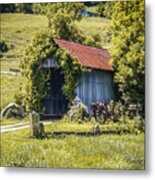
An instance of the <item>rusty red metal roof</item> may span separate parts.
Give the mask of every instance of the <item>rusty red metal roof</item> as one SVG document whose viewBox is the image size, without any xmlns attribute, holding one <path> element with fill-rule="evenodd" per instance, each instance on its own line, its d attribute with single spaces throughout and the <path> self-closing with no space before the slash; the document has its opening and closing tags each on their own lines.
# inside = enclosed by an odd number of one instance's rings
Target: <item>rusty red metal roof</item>
<svg viewBox="0 0 155 180">
<path fill-rule="evenodd" d="M 55 39 L 55 41 L 59 46 L 59 47 L 70 51 L 71 55 L 77 57 L 78 61 L 82 66 L 83 67 L 87 68 L 98 69 L 108 71 L 113 71 L 113 69 L 109 62 L 110 62 L 110 55 L 108 51 L 109 50 L 94 47 L 80 44 L 73 42 L 60 39 Z"/>
</svg>

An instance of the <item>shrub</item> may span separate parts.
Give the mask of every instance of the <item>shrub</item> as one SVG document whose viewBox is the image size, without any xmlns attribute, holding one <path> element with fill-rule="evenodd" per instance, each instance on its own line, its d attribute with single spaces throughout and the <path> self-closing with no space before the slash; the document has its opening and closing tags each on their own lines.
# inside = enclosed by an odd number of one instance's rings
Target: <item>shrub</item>
<svg viewBox="0 0 155 180">
<path fill-rule="evenodd" d="M 8 47 L 5 41 L 0 41 L 0 52 L 7 52 L 8 51 Z"/>
<path fill-rule="evenodd" d="M 129 116 L 125 115 L 123 116 L 122 117 L 121 115 L 120 120 L 118 124 L 118 129 L 121 134 L 123 133 L 127 133 L 138 134 L 142 132 L 144 132 L 145 128 L 144 127 L 144 120 L 139 117 L 141 116 L 135 116 L 134 120 L 133 118 L 132 120 Z"/>
<path fill-rule="evenodd" d="M 91 107 L 93 111 L 93 116 L 95 121 L 102 124 L 108 123 L 108 124 L 112 123 L 112 128 L 116 125 L 118 132 L 123 133 L 133 133 L 138 134 L 145 131 L 145 125 L 144 120 L 140 114 L 140 106 L 138 105 L 131 105 L 126 107 L 122 104 L 119 102 L 115 102 L 115 104 L 112 100 L 108 105 L 104 103 L 93 103 Z"/>
<path fill-rule="evenodd" d="M 88 110 L 86 106 L 82 103 L 77 103 L 79 104 L 72 105 L 70 108 L 70 109 L 67 114 L 68 114 L 68 115 L 70 119 L 70 121 L 75 121 L 81 123 L 81 121 L 86 121 L 88 120 L 87 116 L 88 118 Z"/>
<path fill-rule="evenodd" d="M 109 120 L 112 120 L 114 122 L 118 122 L 120 117 L 124 112 L 124 107 L 120 102 L 116 103 L 115 104 L 112 100 L 109 104 L 103 103 L 93 103 L 91 106 L 93 112 L 93 116 L 94 116 L 96 121 L 100 123 L 105 123 Z"/>
<path fill-rule="evenodd" d="M 5 116 L 7 119 L 12 118 L 21 119 L 22 118 L 21 114 L 17 109 L 13 108 L 14 109 L 10 109 L 6 112 Z"/>
<path fill-rule="evenodd" d="M 23 106 L 23 101 L 24 97 L 23 93 L 19 92 L 17 94 L 17 91 L 14 95 L 15 103 L 21 106 Z"/>
</svg>

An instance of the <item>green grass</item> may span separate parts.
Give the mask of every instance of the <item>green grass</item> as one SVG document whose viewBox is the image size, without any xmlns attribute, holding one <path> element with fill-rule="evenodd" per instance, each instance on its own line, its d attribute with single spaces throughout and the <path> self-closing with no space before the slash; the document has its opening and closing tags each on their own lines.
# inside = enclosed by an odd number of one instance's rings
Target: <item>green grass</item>
<svg viewBox="0 0 155 180">
<path fill-rule="evenodd" d="M 17 14 L 13 13 L 15 14 L 1 14 L 1 37 L 3 41 L 4 39 L 10 49 L 8 52 L 4 53 L 3 57 L 1 59 L 1 70 L 8 70 L 11 68 L 18 68 L 19 60 L 22 58 L 25 47 L 27 46 L 34 34 L 42 29 L 47 26 L 47 20 L 45 16 L 34 15 L 24 14 Z"/>
<path fill-rule="evenodd" d="M 93 131 L 93 126 L 97 123 L 92 122 L 92 121 L 85 123 L 80 123 L 80 124 L 76 122 L 72 122 L 68 120 L 69 121 L 65 121 L 61 120 L 61 121 L 50 124 L 46 127 L 46 131 L 48 132 L 49 131 L 56 131 L 54 130 L 61 131 L 70 131 L 74 132 L 87 131 Z M 105 131 L 112 130 L 117 130 L 118 126 L 118 123 L 108 123 L 106 124 L 100 124 L 99 126 L 101 131 L 102 130 L 107 130 Z"/>
<path fill-rule="evenodd" d="M 107 34 L 108 30 L 107 28 L 111 25 L 111 21 L 104 18 L 98 17 L 85 17 L 87 18 L 83 18 L 80 22 L 77 22 L 77 26 L 82 32 L 83 30 L 84 35 L 86 36 L 93 35 L 95 33 L 99 33 L 101 37 L 102 45 L 101 43 L 102 47 L 103 48 L 107 49 L 111 48 L 112 45 L 107 41 L 108 36 Z"/>
<path fill-rule="evenodd" d="M 90 136 L 89 137 L 72 135 L 66 136 L 57 136 L 48 139 L 40 140 L 33 139 L 29 137 L 29 129 L 19 130 L 13 132 L 5 133 L 1 134 L 1 141 L 2 145 L 1 150 L 1 162 L 2 166 L 29 167 L 35 167 L 68 168 L 87 168 L 110 169 L 144 169 L 144 134 L 136 135 L 112 135 Z M 75 126 L 65 124 L 68 127 L 75 130 L 79 125 L 73 125 Z M 55 126 L 55 130 L 59 130 L 57 123 L 53 123 L 53 126 Z M 50 125 L 47 125 L 45 129 L 48 130 L 53 130 Z M 86 130 L 87 124 L 79 126 Z M 60 127 L 63 124 L 58 123 Z M 64 131 L 65 126 L 62 128 Z"/>
<path fill-rule="evenodd" d="M 0 126 L 9 125 L 11 125 L 19 123 L 29 122 L 29 118 L 26 116 L 25 118 L 19 119 L 11 118 L 7 119 L 4 117 L 3 116 L 0 120 Z"/>
<path fill-rule="evenodd" d="M 18 92 L 20 87 L 22 87 L 24 84 L 23 85 L 24 79 L 22 76 L 11 75 L 7 74 L 1 74 L 1 109 L 7 105 L 12 102 L 14 102 L 14 94 Z"/>
</svg>

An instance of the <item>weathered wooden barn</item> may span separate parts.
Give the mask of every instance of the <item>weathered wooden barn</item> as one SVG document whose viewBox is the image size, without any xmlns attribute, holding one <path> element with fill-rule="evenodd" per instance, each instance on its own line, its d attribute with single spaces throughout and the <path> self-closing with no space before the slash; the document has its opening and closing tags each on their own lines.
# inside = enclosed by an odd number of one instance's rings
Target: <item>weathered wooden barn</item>
<svg viewBox="0 0 155 180">
<path fill-rule="evenodd" d="M 113 69 L 109 62 L 110 60 L 110 56 L 107 50 L 94 47 L 90 46 L 82 45 L 77 43 L 64 40 L 60 39 L 55 39 L 55 41 L 61 49 L 69 50 L 71 56 L 76 56 L 79 62 L 82 66 L 88 70 L 81 77 L 79 85 L 76 90 L 77 98 L 81 100 L 87 106 L 90 112 L 90 107 L 93 102 L 104 102 L 108 103 L 109 101 L 114 99 L 114 92 L 113 73 Z M 67 109 L 67 101 L 65 97 L 62 92 L 63 79 L 63 75 L 60 68 L 56 62 L 55 62 L 53 57 L 50 58 L 41 65 L 45 68 L 50 68 L 52 73 L 51 84 L 51 90 L 47 97 L 43 100 L 44 110 L 44 115 L 49 116 L 61 116 L 66 113 Z"/>
</svg>

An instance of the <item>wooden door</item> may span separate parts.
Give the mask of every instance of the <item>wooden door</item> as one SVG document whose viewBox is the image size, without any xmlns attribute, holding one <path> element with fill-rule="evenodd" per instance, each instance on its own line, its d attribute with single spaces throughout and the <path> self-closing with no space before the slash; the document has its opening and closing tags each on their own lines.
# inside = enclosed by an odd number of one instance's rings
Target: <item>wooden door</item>
<svg viewBox="0 0 155 180">
<path fill-rule="evenodd" d="M 63 95 L 62 88 L 64 82 L 64 78 L 63 74 L 62 74 L 60 69 L 52 68 L 51 71 L 50 89 L 50 91 L 48 95 L 46 97 L 43 102 L 44 104 L 44 114 L 48 115 L 61 116 L 65 114 L 67 110 L 67 104 L 68 104 L 65 96 Z"/>
</svg>

